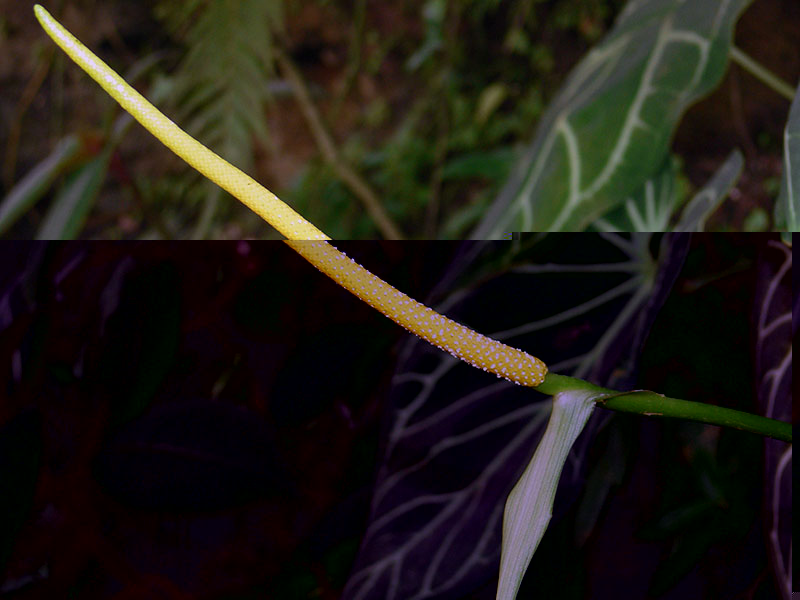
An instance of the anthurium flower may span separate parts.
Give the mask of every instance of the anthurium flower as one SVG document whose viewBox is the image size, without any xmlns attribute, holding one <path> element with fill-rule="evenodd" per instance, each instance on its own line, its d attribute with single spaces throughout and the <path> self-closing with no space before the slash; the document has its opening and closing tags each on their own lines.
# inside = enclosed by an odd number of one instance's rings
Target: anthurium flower
<svg viewBox="0 0 800 600">
<path fill-rule="evenodd" d="M 520 385 L 537 386 L 544 380 L 547 369 L 542 361 L 526 353 L 483 335 L 448 318 L 406 295 L 382 280 L 325 241 L 286 241 L 291 247 L 329 277 L 364 301 L 416 335 L 476 367 L 496 374 Z"/>
<path fill-rule="evenodd" d="M 543 362 L 525 353 L 480 334 L 443 316 L 392 287 L 325 242 L 291 242 L 290 246 L 329 277 L 411 332 L 475 366 L 522 385 L 535 386 L 543 382 L 547 369 Z M 205 176 L 236 197 L 291 240 L 325 240 L 329 238 L 264 187 L 191 137 L 155 107 L 62 26 L 39 4 L 34 7 L 37 18 L 45 30 L 61 48 L 128 112 L 166 146 Z"/>
</svg>

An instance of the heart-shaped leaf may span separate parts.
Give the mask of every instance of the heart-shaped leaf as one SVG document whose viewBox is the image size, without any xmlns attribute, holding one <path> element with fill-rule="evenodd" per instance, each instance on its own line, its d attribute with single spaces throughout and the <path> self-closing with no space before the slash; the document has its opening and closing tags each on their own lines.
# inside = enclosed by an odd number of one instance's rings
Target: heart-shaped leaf
<svg viewBox="0 0 800 600">
<path fill-rule="evenodd" d="M 725 71 L 734 23 L 750 0 L 691 0 L 654 0 L 645 2 L 629 1 L 608 35 L 574 69 L 542 119 L 533 142 L 485 218 L 473 234 L 474 238 L 498 238 L 508 231 L 556 231 L 581 230 L 614 207 L 620 205 L 658 171 L 667 156 L 670 139 L 686 107 L 716 86 Z"/>
<path fill-rule="evenodd" d="M 344 597 L 350 599 L 428 599 L 461 598 L 498 575 L 502 518 L 506 498 L 533 453 L 546 426 L 551 404 L 537 393 L 473 369 L 425 343 L 410 339 L 404 348 L 389 400 L 390 412 L 383 440 L 384 451 L 373 494 L 371 516 Z M 669 290 L 686 251 L 687 236 L 667 236 L 659 247 L 657 262 L 651 254 L 652 235 L 627 237 L 608 234 L 592 236 L 531 236 L 519 244 L 467 243 L 439 285 L 449 292 L 436 308 L 472 327 L 518 347 L 538 352 L 554 372 L 578 374 L 604 384 L 627 385 L 635 374 L 638 351 L 655 314 Z M 564 465 L 554 512 L 557 519 L 576 496 L 582 485 L 583 457 L 599 418 L 593 418 Z"/>
</svg>

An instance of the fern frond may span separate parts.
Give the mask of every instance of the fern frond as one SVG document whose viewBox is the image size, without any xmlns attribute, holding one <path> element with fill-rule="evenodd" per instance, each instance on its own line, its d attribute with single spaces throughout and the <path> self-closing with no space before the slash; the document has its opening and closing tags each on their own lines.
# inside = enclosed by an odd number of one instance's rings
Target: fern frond
<svg viewBox="0 0 800 600">
<path fill-rule="evenodd" d="M 191 9 L 196 9 L 194 21 L 186 35 L 189 49 L 175 76 L 177 109 L 178 117 L 188 125 L 189 132 L 217 151 L 229 161 L 246 170 L 253 166 L 253 139 L 268 140 L 268 129 L 264 113 L 264 105 L 270 99 L 268 82 L 273 75 L 273 34 L 283 26 L 283 3 L 275 0 L 207 0 L 200 5 L 194 0 L 185 0 L 182 17 L 187 18 Z"/>
<path fill-rule="evenodd" d="M 158 5 L 156 14 L 165 24 L 170 32 L 186 44 L 187 52 L 172 77 L 175 91 L 171 100 L 172 112 L 190 134 L 244 171 L 252 171 L 254 160 L 254 141 L 269 142 L 269 134 L 265 113 L 265 104 L 270 101 L 270 81 L 274 76 L 274 35 L 284 28 L 283 0 L 164 0 Z M 213 223 L 213 216 L 217 209 L 219 197 L 208 182 L 189 174 L 191 187 L 198 185 L 209 188 L 203 195 L 206 199 L 191 237 L 206 237 Z"/>
</svg>

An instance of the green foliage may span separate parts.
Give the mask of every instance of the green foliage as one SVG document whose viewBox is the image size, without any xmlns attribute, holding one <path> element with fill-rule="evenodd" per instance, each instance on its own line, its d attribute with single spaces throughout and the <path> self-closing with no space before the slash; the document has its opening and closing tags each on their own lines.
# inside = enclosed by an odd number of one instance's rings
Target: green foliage
<svg viewBox="0 0 800 600">
<path fill-rule="evenodd" d="M 320 161 L 314 161 L 308 165 L 297 179 L 294 186 L 284 194 L 285 199 L 302 214 L 314 215 L 315 223 L 332 238 L 364 238 L 377 236 L 377 231 L 371 220 L 360 207 L 358 201 L 337 177 L 329 166 Z"/>
<path fill-rule="evenodd" d="M 788 122 L 784 134 L 784 168 L 780 194 L 775 211 L 775 219 L 779 229 L 789 231 L 800 231 L 800 86 L 798 86 L 790 111 Z"/>
<path fill-rule="evenodd" d="M 21 180 L 5 198 L 0 206 L 0 234 L 4 233 L 13 226 L 16 221 L 34 206 L 39 199 L 43 196 L 54 181 L 76 157 L 81 152 L 81 142 L 76 135 L 69 135 L 61 140 L 49 155 L 44 159 Z"/>
<path fill-rule="evenodd" d="M 367 24 L 363 36 L 373 47 L 362 59 L 364 72 L 373 74 L 395 53 L 402 52 L 404 69 L 410 74 L 416 100 L 403 112 L 392 115 L 392 106 L 381 96 L 363 109 L 361 129 L 344 142 L 350 160 L 375 189 L 385 208 L 412 237 L 464 238 L 484 212 L 508 175 L 517 155 L 513 145 L 529 136 L 547 104 L 546 79 L 551 77 L 555 62 L 550 45 L 540 41 L 555 10 L 571 16 L 561 23 L 564 34 L 580 35 L 581 19 L 587 16 L 604 29 L 621 2 L 596 1 L 585 6 L 572 0 L 561 0 L 554 9 L 534 0 L 518 0 L 506 3 L 495 0 L 472 0 L 465 2 L 430 0 L 419 5 L 420 37 L 413 43 L 407 38 L 379 39 Z M 356 200 L 327 167 L 312 162 L 285 197 L 332 237 L 377 236 Z M 439 215 L 427 232 L 421 229 L 434 201 Z M 389 123 L 393 125 L 388 137 L 385 133 Z"/>
<path fill-rule="evenodd" d="M 65 186 L 58 192 L 45 217 L 37 234 L 37 239 L 54 239 L 58 240 L 67 239 L 76 239 L 82 230 L 89 212 L 98 196 L 100 188 L 106 176 L 112 152 L 114 146 L 109 145 L 96 157 L 70 175 Z"/>
<path fill-rule="evenodd" d="M 663 460 L 664 470 L 669 469 L 671 476 L 664 479 L 663 494 L 653 517 L 638 533 L 644 540 L 669 542 L 672 550 L 659 565 L 651 581 L 651 593 L 657 597 L 666 593 L 699 564 L 714 546 L 737 548 L 741 546 L 757 513 L 754 498 L 761 482 L 759 478 L 761 442 L 756 436 L 735 436 L 724 430 L 718 439 L 699 443 L 703 432 L 702 427 L 680 422 L 676 427 L 668 426 L 669 435 L 664 436 Z"/>
<path fill-rule="evenodd" d="M 172 97 L 178 119 L 190 134 L 244 171 L 252 171 L 255 143 L 268 143 L 269 137 L 265 113 L 266 104 L 270 99 L 270 81 L 274 76 L 274 35 L 282 29 L 284 20 L 283 3 L 259 0 L 240 0 L 232 3 L 227 0 L 184 0 L 178 3 L 164 1 L 156 11 L 187 46 L 187 52 L 174 76 L 175 91 Z M 195 231 L 201 238 L 207 231 Z M 211 185 L 204 182 L 203 186 L 208 191 Z M 194 173 L 187 175 L 197 181 Z"/>
<path fill-rule="evenodd" d="M 613 210 L 595 222 L 592 226 L 601 231 L 637 231 L 641 232 L 658 231 L 665 231 L 668 227 L 670 219 L 680 199 L 676 188 L 677 166 L 672 157 L 668 157 L 664 164 L 654 177 L 650 178 L 633 194 L 626 198 L 623 205 Z"/>
<path fill-rule="evenodd" d="M 112 119 L 113 111 L 107 111 L 104 117 L 104 132 L 98 149 L 94 136 L 67 135 L 58 142 L 50 155 L 42 160 L 12 188 L 0 205 L 0 235 L 9 230 L 44 197 L 47 192 L 55 187 L 54 196 L 42 221 L 36 223 L 36 234 L 29 236 L 41 239 L 73 239 L 82 234 L 86 221 L 98 198 L 102 187 L 108 177 L 112 156 L 134 122 L 130 115 L 123 113 Z M 146 57 L 136 62 L 126 74 L 128 80 L 135 80 L 149 70 L 154 64 L 152 57 Z M 158 102 L 167 95 L 169 87 L 162 79 L 153 86 L 151 94 L 153 101 Z M 103 232 L 107 237 L 117 237 L 113 229 Z"/>
<path fill-rule="evenodd" d="M 711 0 L 684 3 L 673 0 L 665 0 L 643 3 L 629 3 L 615 23 L 613 30 L 572 70 L 566 82 L 540 122 L 537 135 L 504 190 L 473 235 L 477 237 L 498 237 L 505 231 L 582 230 L 605 213 L 616 208 L 657 174 L 669 152 L 669 142 L 682 114 L 691 103 L 715 88 L 725 71 L 734 23 L 750 0 L 740 0 L 724 4 Z"/>
<path fill-rule="evenodd" d="M 237 2 L 222 0 L 185 0 L 181 3 L 165 3 L 161 5 L 161 13 L 174 29 L 192 19 L 183 35 L 188 51 L 174 77 L 176 86 L 174 97 L 179 109 L 179 117 L 190 133 L 228 160 L 247 170 L 253 163 L 253 136 L 262 141 L 269 139 L 264 111 L 265 104 L 269 99 L 270 79 L 273 75 L 274 32 L 283 26 L 283 3 L 258 0 L 241 0 Z"/>
<path fill-rule="evenodd" d="M 769 226 L 769 214 L 762 208 L 756 206 L 748 215 L 745 219 L 743 225 L 744 230 L 748 232 L 763 232 L 768 230 Z"/>
<path fill-rule="evenodd" d="M 744 166 L 744 158 L 739 150 L 733 150 L 728 157 L 702 189 L 697 192 L 688 203 L 681 216 L 679 221 L 674 227 L 674 231 L 695 231 L 699 232 L 704 230 L 706 220 L 719 206 L 739 177 Z M 666 226 L 659 230 L 667 230 Z"/>
</svg>

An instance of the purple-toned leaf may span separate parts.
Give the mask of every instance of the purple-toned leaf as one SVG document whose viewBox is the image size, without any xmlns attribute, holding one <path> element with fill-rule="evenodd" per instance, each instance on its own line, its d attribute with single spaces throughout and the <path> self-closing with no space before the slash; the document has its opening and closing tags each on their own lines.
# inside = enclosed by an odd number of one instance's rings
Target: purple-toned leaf
<svg viewBox="0 0 800 600">
<path fill-rule="evenodd" d="M 792 248 L 774 237 L 767 242 L 761 254 L 755 305 L 755 356 L 759 406 L 765 416 L 787 421 L 792 419 L 792 343 L 796 330 L 798 302 L 798 287 L 792 267 Z M 765 504 L 768 533 L 767 543 L 777 587 L 784 599 L 790 599 L 792 591 L 792 445 L 772 439 L 765 439 Z"/>
<path fill-rule="evenodd" d="M 349 600 L 394 600 L 462 598 L 498 575 L 502 515 L 506 497 L 530 458 L 547 423 L 551 404 L 541 395 L 476 370 L 414 338 L 404 346 L 389 402 L 390 407 L 383 439 L 384 451 L 372 498 L 371 514 L 359 554 L 343 596 Z M 594 236 L 532 236 L 515 245 L 492 243 L 466 244 L 452 268 L 443 275 L 441 288 L 450 290 L 436 308 L 471 327 L 543 358 L 553 372 L 574 374 L 604 384 L 622 385 L 632 380 L 641 343 L 686 254 L 688 236 L 664 236 L 657 257 L 651 256 L 652 235 L 620 236 L 611 234 Z M 581 490 L 586 447 L 600 419 L 608 417 L 595 415 L 570 454 L 562 473 L 553 514 L 559 518 Z"/>
</svg>

